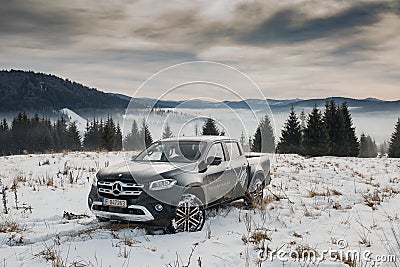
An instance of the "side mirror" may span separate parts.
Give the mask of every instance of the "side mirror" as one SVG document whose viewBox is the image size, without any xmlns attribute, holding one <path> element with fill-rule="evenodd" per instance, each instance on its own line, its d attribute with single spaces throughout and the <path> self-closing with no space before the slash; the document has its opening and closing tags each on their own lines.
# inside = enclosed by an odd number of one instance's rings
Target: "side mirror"
<svg viewBox="0 0 400 267">
<path fill-rule="evenodd" d="M 201 161 L 198 166 L 198 172 L 201 173 L 205 173 L 203 172 L 207 171 L 208 167 L 207 163 L 205 161 Z"/>
<path fill-rule="evenodd" d="M 199 173 L 203 173 L 203 172 L 207 171 L 209 165 L 210 166 L 217 166 L 221 164 L 222 163 L 222 159 L 220 157 L 216 157 L 210 156 L 212 157 L 208 157 L 206 161 L 201 161 L 198 166 L 199 172 Z"/>
</svg>

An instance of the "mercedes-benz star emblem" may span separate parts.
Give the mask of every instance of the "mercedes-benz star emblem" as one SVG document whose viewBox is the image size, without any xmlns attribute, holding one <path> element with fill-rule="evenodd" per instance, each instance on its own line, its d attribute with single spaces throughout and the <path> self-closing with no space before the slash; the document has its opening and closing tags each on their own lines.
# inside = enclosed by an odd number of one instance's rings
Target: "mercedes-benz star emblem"
<svg viewBox="0 0 400 267">
<path fill-rule="evenodd" d="M 112 187 L 112 191 L 114 195 L 119 195 L 122 191 L 122 186 L 119 182 L 115 182 Z"/>
</svg>

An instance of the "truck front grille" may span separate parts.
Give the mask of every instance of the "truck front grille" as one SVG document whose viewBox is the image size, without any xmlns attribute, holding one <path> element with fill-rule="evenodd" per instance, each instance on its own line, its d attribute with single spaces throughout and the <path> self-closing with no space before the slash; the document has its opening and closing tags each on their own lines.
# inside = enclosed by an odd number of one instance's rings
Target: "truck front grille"
<svg viewBox="0 0 400 267">
<path fill-rule="evenodd" d="M 133 198 L 137 197 L 142 194 L 143 190 L 142 191 L 143 185 L 139 185 L 133 182 L 111 181 L 100 181 L 97 183 L 98 191 L 99 195 L 104 196 L 121 196 Z"/>
</svg>

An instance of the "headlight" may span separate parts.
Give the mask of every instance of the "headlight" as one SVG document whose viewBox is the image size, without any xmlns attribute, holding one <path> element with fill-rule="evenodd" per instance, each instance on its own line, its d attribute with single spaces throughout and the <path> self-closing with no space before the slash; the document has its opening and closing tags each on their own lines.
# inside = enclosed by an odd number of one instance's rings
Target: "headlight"
<svg viewBox="0 0 400 267">
<path fill-rule="evenodd" d="M 151 182 L 149 188 L 150 190 L 154 190 L 154 191 L 158 190 L 162 190 L 172 188 L 177 182 L 176 180 L 172 179 L 161 179 L 163 180 L 159 180 Z"/>
</svg>

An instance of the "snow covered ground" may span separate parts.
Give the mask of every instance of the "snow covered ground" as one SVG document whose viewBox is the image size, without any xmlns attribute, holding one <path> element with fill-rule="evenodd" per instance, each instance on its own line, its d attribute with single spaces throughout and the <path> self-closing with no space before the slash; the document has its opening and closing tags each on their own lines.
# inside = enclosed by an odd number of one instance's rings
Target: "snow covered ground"
<svg viewBox="0 0 400 267">
<path fill-rule="evenodd" d="M 166 235 L 130 225 L 99 223 L 89 212 L 86 202 L 87 195 L 95 173 L 102 167 L 122 161 L 126 152 L 110 153 L 81 152 L 77 153 L 12 156 L 0 158 L 0 178 L 6 192 L 8 214 L 4 214 L 3 202 L 0 198 L 0 266 L 188 266 L 299 266 L 397 266 L 400 262 L 400 159 L 368 159 L 324 157 L 320 158 L 305 158 L 293 155 L 277 155 L 272 172 L 272 183 L 265 191 L 265 203 L 260 209 L 248 210 L 239 202 L 229 205 L 223 209 L 209 211 L 207 222 L 201 232 Z M 89 216 L 70 220 L 63 218 L 64 211 Z M 316 262 L 310 264 L 304 256 L 316 253 Z M 368 261 L 368 257 L 378 262 Z"/>
</svg>

